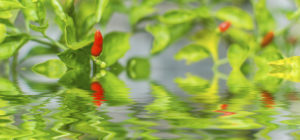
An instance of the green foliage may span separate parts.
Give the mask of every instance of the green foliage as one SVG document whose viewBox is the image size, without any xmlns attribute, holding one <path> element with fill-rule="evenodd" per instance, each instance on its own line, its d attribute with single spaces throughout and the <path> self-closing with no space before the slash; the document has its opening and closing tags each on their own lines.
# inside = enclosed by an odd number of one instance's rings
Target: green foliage
<svg viewBox="0 0 300 140">
<path fill-rule="evenodd" d="M 254 13 L 255 17 L 258 27 L 260 35 L 263 35 L 270 31 L 274 30 L 276 26 L 275 21 L 272 15 L 268 9 L 267 8 L 266 0 L 260 0 L 256 2 L 253 2 Z"/>
<path fill-rule="evenodd" d="M 108 34 L 104 37 L 104 41 L 102 54 L 101 54 L 99 59 L 107 64 L 106 65 L 106 66 L 110 66 L 115 63 L 117 62 L 117 60 L 124 56 L 126 53 L 130 48 L 130 44 L 129 39 L 131 35 L 129 33 L 121 32 L 113 32 Z"/>
<path fill-rule="evenodd" d="M 5 40 L 6 34 L 6 26 L 4 24 L 0 24 L 0 43 L 1 43 Z"/>
<path fill-rule="evenodd" d="M 300 74 L 299 70 L 300 64 L 300 60 L 299 56 L 295 56 L 293 57 L 287 58 L 274 61 L 269 62 L 269 63 L 272 67 L 272 71 L 269 73 L 273 76 L 287 80 L 292 81 L 299 82 L 300 80 Z"/>
<path fill-rule="evenodd" d="M 244 63 L 248 56 L 249 50 L 249 48 L 240 46 L 241 45 L 234 44 L 230 46 L 228 50 L 227 56 L 230 64 L 233 68 L 233 69 L 237 68 L 239 69 L 243 63 Z"/>
<path fill-rule="evenodd" d="M 219 10 L 216 15 L 218 18 L 222 20 L 232 22 L 230 23 L 236 27 L 251 30 L 254 28 L 254 24 L 251 16 L 246 12 L 241 9 L 240 9 L 236 7 L 224 7 Z"/>
<path fill-rule="evenodd" d="M 153 45 L 152 44 L 151 54 L 156 54 L 164 50 L 168 45 L 170 41 L 170 34 L 168 29 L 167 26 L 160 24 L 156 24 L 158 25 L 148 25 L 146 28 L 146 30 L 152 34 L 154 38 Z"/>
<path fill-rule="evenodd" d="M 34 65 L 32 68 L 33 71 L 37 73 L 45 76 L 49 78 L 59 78 L 65 73 L 67 69 L 64 63 L 61 61 L 57 59 L 51 59 L 53 60 L 49 60 L 39 64 Z"/>
<path fill-rule="evenodd" d="M 188 65 L 199 61 L 206 58 L 210 56 L 209 52 L 208 51 L 205 47 L 195 44 L 191 44 L 189 45 L 188 45 L 183 48 L 175 55 L 175 59 L 178 60 L 186 60 L 186 64 L 188 64 Z"/>
<path fill-rule="evenodd" d="M 159 20 L 163 23 L 168 24 L 178 24 L 183 23 L 190 22 L 194 19 L 196 18 L 196 14 L 192 11 L 186 10 L 176 10 L 172 11 L 169 11 L 162 16 L 160 18 L 159 16 Z"/>
<path fill-rule="evenodd" d="M 0 0 L 0 9 L 1 9 L 0 11 L 14 10 L 15 9 L 23 8 L 23 5 L 19 2 L 16 0 Z"/>
<path fill-rule="evenodd" d="M 17 53 L 20 48 L 23 45 L 28 41 L 28 36 L 23 34 L 18 34 L 20 35 L 8 36 L 6 37 L 4 41 L 0 44 L 0 60 L 7 59 L 12 56 L 16 53 Z"/>
</svg>

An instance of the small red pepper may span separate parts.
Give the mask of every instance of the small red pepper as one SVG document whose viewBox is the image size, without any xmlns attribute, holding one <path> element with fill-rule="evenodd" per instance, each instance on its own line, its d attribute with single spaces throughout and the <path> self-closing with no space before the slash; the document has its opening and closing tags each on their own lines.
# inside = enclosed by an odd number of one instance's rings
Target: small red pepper
<svg viewBox="0 0 300 140">
<path fill-rule="evenodd" d="M 274 32 L 271 31 L 267 33 L 264 37 L 261 43 L 262 48 L 263 47 L 265 47 L 270 43 L 271 43 L 274 37 Z"/>
<path fill-rule="evenodd" d="M 219 28 L 220 32 L 224 32 L 231 26 L 231 22 L 227 21 L 223 22 L 219 25 Z"/>
<path fill-rule="evenodd" d="M 103 46 L 103 38 L 101 33 L 98 29 L 95 33 L 94 38 L 94 40 L 95 38 L 94 43 L 91 49 L 91 54 L 94 56 L 99 56 L 101 54 Z"/>
<path fill-rule="evenodd" d="M 273 107 L 275 104 L 274 99 L 271 94 L 265 91 L 263 91 L 261 95 L 262 97 L 262 98 L 261 102 L 262 100 L 265 105 L 265 107 L 270 108 L 275 108 Z"/>
</svg>

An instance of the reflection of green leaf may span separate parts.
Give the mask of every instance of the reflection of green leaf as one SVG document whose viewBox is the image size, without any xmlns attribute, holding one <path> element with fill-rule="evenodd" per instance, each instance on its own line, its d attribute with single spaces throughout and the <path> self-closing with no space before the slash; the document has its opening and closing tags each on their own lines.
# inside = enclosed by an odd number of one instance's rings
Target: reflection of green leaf
<svg viewBox="0 0 300 140">
<path fill-rule="evenodd" d="M 230 64 L 233 68 L 238 68 L 238 70 L 247 58 L 248 56 L 249 48 L 243 47 L 236 44 L 232 44 L 228 50 L 227 56 Z"/>
<path fill-rule="evenodd" d="M 192 74 L 188 73 L 186 75 L 187 77 L 185 79 L 181 78 L 176 78 L 175 81 L 178 85 L 181 88 L 185 91 L 189 93 L 190 94 L 195 94 L 205 90 L 205 89 L 209 87 L 210 84 L 209 81 L 206 80 L 196 76 L 190 75 Z"/>
<path fill-rule="evenodd" d="M 187 10 L 172 10 L 174 11 L 169 11 L 159 18 L 159 19 L 162 23 L 169 24 L 177 24 L 189 22 L 193 20 L 194 18 L 195 20 L 196 14 L 194 12 Z"/>
<path fill-rule="evenodd" d="M 42 63 L 34 65 L 32 68 L 33 71 L 40 74 L 50 78 L 59 78 L 65 73 L 67 68 L 66 68 L 65 64 L 61 61 L 57 59 L 53 59 Z"/>
<path fill-rule="evenodd" d="M 191 44 L 191 45 L 186 46 L 179 51 L 175 56 L 175 59 L 178 60 L 186 60 L 186 62 L 187 64 L 191 64 L 197 62 L 210 56 L 210 55 L 207 49 L 204 47 L 200 45 L 195 44 Z"/>
<path fill-rule="evenodd" d="M 8 79 L 0 78 L 0 95 L 16 95 L 21 93 L 19 92 L 18 91 L 18 90 L 16 86 L 10 81 Z"/>
<path fill-rule="evenodd" d="M 9 10 L 18 9 L 23 7 L 21 3 L 20 3 L 16 0 L 0 0 L 0 11 L 4 11 Z"/>
<path fill-rule="evenodd" d="M 266 0 L 260 0 L 253 4 L 254 9 L 254 13 L 256 21 L 258 25 L 259 32 L 261 35 L 265 34 L 270 31 L 275 29 L 275 21 L 271 14 L 268 10 L 266 4 Z"/>
<path fill-rule="evenodd" d="M 90 63 L 89 54 L 82 49 L 76 50 L 70 50 L 70 49 L 58 54 L 58 55 L 61 60 L 65 63 L 68 68 L 70 68 L 78 70 L 84 70 L 89 71 L 90 69 Z"/>
<path fill-rule="evenodd" d="M 156 54 L 160 52 L 165 49 L 168 45 L 171 37 L 170 36 L 169 30 L 168 30 L 167 26 L 159 24 L 160 25 L 156 24 L 158 25 L 148 25 L 146 28 L 147 31 L 153 35 L 154 39 L 153 46 L 152 44 L 151 54 Z"/>
<path fill-rule="evenodd" d="M 105 94 L 105 100 L 108 100 L 105 102 L 112 106 L 126 105 L 127 104 L 131 103 L 132 101 L 129 97 L 130 90 L 124 82 L 116 77 L 116 76 L 109 72 L 107 72 L 106 75 L 100 78 L 99 81 L 101 84 L 104 90 Z"/>
<path fill-rule="evenodd" d="M 254 27 L 252 18 L 251 17 L 248 13 L 239 8 L 235 7 L 224 7 L 219 10 L 216 15 L 219 19 L 221 19 L 225 21 L 230 21 L 232 25 L 236 26 L 237 27 L 251 30 Z"/>
<path fill-rule="evenodd" d="M 256 72 L 254 77 L 255 83 L 255 84 L 261 88 L 263 90 L 273 93 L 277 91 L 278 91 L 280 85 L 282 81 L 282 80 L 276 77 L 273 77 L 269 75 L 269 71 L 268 71 L 261 69 L 257 71 Z"/>
<path fill-rule="evenodd" d="M 24 44 L 28 41 L 28 37 L 27 35 L 19 34 L 20 35 L 8 36 L 7 36 L 5 40 L 0 44 L 0 60 L 9 58 L 10 57 L 16 53 L 19 49 Z"/>
<path fill-rule="evenodd" d="M 214 31 L 206 30 L 202 30 L 198 32 L 191 38 L 197 44 L 206 48 L 211 54 L 215 62 L 216 61 L 218 60 L 218 49 L 219 37 Z"/>
<path fill-rule="evenodd" d="M 113 32 L 108 34 L 104 37 L 103 46 L 103 50 L 101 55 L 100 56 L 100 60 L 105 62 L 107 66 L 109 66 L 115 63 L 119 59 L 125 55 L 126 53 L 130 48 L 130 44 L 129 39 L 130 39 L 130 35 L 129 33 L 119 32 Z"/>
<path fill-rule="evenodd" d="M 251 89 L 251 85 L 249 81 L 247 79 L 239 69 L 234 69 L 230 74 L 227 80 L 227 85 L 230 92 L 236 94 L 245 94 L 244 92 L 249 90 Z"/>
<path fill-rule="evenodd" d="M 4 40 L 6 36 L 6 26 L 4 24 L 0 24 L 0 42 L 1 44 Z"/>
<path fill-rule="evenodd" d="M 90 76 L 90 71 L 82 70 L 69 70 L 60 78 L 59 83 L 69 88 L 75 87 L 78 88 L 85 89 L 89 89 L 90 85 L 89 86 Z"/>
<path fill-rule="evenodd" d="M 300 66 L 300 58 L 299 56 L 295 56 L 293 57 L 287 58 L 275 61 L 273 61 L 269 63 L 272 67 L 273 69 L 271 73 L 269 73 L 273 76 L 284 79 L 291 81 L 300 82 L 300 70 L 299 72 Z"/>
<path fill-rule="evenodd" d="M 149 78 L 150 74 L 150 63 L 148 59 L 147 58 L 143 58 L 135 57 L 136 58 L 132 58 L 128 61 L 127 66 L 127 73 L 130 78 L 138 80 L 139 79 L 145 79 Z"/>
<path fill-rule="evenodd" d="M 40 46 L 36 46 L 32 48 L 26 55 L 22 60 L 23 61 L 31 57 L 42 55 L 50 54 L 54 54 L 58 51 L 56 49 L 45 47 Z"/>
</svg>

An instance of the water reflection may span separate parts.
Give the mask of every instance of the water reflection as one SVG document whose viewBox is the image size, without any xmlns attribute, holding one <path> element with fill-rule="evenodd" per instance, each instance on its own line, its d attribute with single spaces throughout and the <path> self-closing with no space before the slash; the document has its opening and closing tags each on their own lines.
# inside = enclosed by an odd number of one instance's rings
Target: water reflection
<svg viewBox="0 0 300 140">
<path fill-rule="evenodd" d="M 299 98 L 297 90 L 291 85 L 293 84 L 267 74 L 268 71 L 261 70 L 250 76 L 246 76 L 240 69 L 234 69 L 227 77 L 216 71 L 211 79 L 206 79 L 191 73 L 186 73 L 184 77 L 174 77 L 174 83 L 182 90 L 173 90 L 164 84 L 149 79 L 149 70 L 142 70 L 147 67 L 143 63 L 143 67 L 134 65 L 131 69 L 125 69 L 128 77 L 133 79 L 134 83 L 145 82 L 151 87 L 148 94 L 152 97 L 142 102 L 139 98 L 131 95 L 132 89 L 128 88 L 128 83 L 118 76 L 121 72 L 100 70 L 92 77 L 79 71 L 70 70 L 56 83 L 44 83 L 21 75 L 15 80 L 11 80 L 4 74 L 0 81 L 0 125 L 1 129 L 0 137 L 4 139 L 81 139 L 204 139 L 273 139 L 276 132 L 286 132 L 297 140 L 299 136 L 299 112 L 297 108 L 299 104 Z M 223 91 L 221 82 L 226 81 L 227 89 Z M 134 61 L 146 61 L 136 59 Z"/>
</svg>

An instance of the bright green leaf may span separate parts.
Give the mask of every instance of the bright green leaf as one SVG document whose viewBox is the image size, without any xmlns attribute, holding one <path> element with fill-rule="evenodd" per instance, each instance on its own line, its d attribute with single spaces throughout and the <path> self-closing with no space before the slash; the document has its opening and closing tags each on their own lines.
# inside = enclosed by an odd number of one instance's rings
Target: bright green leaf
<svg viewBox="0 0 300 140">
<path fill-rule="evenodd" d="M 67 69 L 64 63 L 60 60 L 56 59 L 52 59 L 42 63 L 34 65 L 32 68 L 33 71 L 37 73 L 45 76 L 49 78 L 59 78 L 65 73 Z"/>
<path fill-rule="evenodd" d="M 274 61 L 269 62 L 269 66 L 270 64 L 272 66 L 272 70 L 270 74 L 271 75 L 280 78 L 285 79 L 290 81 L 299 82 L 300 82 L 300 56 L 296 56 L 288 58 L 287 58 Z"/>
<path fill-rule="evenodd" d="M 19 34 L 21 35 L 7 36 L 6 38 L 0 45 L 0 60 L 5 59 L 7 59 L 15 54 L 19 49 L 23 45 L 28 41 L 28 37 L 27 35 Z"/>
<path fill-rule="evenodd" d="M 13 83 L 7 79 L 3 78 L 0 78 L 0 95 L 15 95 L 20 94 L 20 93 L 17 88 L 14 84 L 15 83 Z"/>
<path fill-rule="evenodd" d="M 230 46 L 227 53 L 227 56 L 230 64 L 234 69 L 237 68 L 239 69 L 243 63 L 244 63 L 248 56 L 249 50 L 249 48 L 247 47 L 243 47 L 237 44 L 234 44 Z"/>
<path fill-rule="evenodd" d="M 37 11 L 35 3 L 34 4 L 32 0 L 21 0 L 21 3 L 26 7 L 22 9 L 23 12 L 26 19 L 32 21 L 37 21 L 38 19 L 36 9 Z"/>
<path fill-rule="evenodd" d="M 201 30 L 191 37 L 191 41 L 192 40 L 197 44 L 204 47 L 209 51 L 212 56 L 214 61 L 217 61 L 218 59 L 218 48 L 219 40 L 219 36 L 215 31 L 207 30 Z"/>
<path fill-rule="evenodd" d="M 47 31 L 48 26 L 48 22 L 47 22 L 41 26 L 37 26 L 37 25 L 30 24 L 30 28 L 33 30 L 38 32 L 45 33 L 46 29 Z"/>
<path fill-rule="evenodd" d="M 96 23 L 99 23 L 103 14 L 105 11 L 107 4 L 108 6 L 109 0 L 98 0 L 96 1 L 97 3 L 96 14 L 94 15 L 96 18 Z"/>
<path fill-rule="evenodd" d="M 90 88 L 89 82 L 90 80 L 90 71 L 91 70 L 82 68 L 83 69 L 78 68 L 76 69 L 70 70 L 68 71 L 60 78 L 59 83 L 65 86 L 66 87 L 71 88 L 75 87 L 77 88 L 89 90 Z"/>
<path fill-rule="evenodd" d="M 122 57 L 123 57 L 130 48 L 130 35 L 129 33 L 119 32 L 111 32 L 104 37 L 103 46 L 103 50 L 101 55 L 100 56 L 100 60 L 106 63 L 107 66 L 109 66 L 113 64 Z"/>
<path fill-rule="evenodd" d="M 281 53 L 275 48 L 273 46 L 269 46 L 269 47 L 264 49 L 260 54 L 256 55 L 254 60 L 255 60 L 256 65 L 261 69 L 269 69 L 269 67 L 268 63 L 272 61 L 283 59 L 283 57 Z"/>
<path fill-rule="evenodd" d="M 66 42 L 68 47 L 71 48 L 72 46 L 73 43 L 74 45 L 77 41 L 76 36 L 76 31 L 73 19 L 71 17 L 67 17 L 66 24 L 64 32 L 65 36 L 65 40 Z"/>
<path fill-rule="evenodd" d="M 191 44 L 191 45 L 186 46 L 179 51 L 175 56 L 175 59 L 178 60 L 186 60 L 186 62 L 188 65 L 199 61 L 206 58 L 210 56 L 209 51 L 204 47 L 200 45 L 195 44 Z"/>
<path fill-rule="evenodd" d="M 132 26 L 138 23 L 139 21 L 147 16 L 148 16 L 156 11 L 155 10 L 153 7 L 149 6 L 142 5 L 144 6 L 139 6 L 133 7 L 130 11 L 129 17 L 130 23 Z"/>
<path fill-rule="evenodd" d="M 166 13 L 158 19 L 162 22 L 166 24 L 177 24 L 189 22 L 196 18 L 196 14 L 192 11 L 186 10 L 173 10 L 175 11 L 170 11 Z"/>
<path fill-rule="evenodd" d="M 168 28 L 164 25 L 151 25 L 153 26 L 148 25 L 146 28 L 147 31 L 153 35 L 154 39 L 153 46 L 152 44 L 151 54 L 156 54 L 162 51 L 167 47 L 169 43 L 171 38 L 170 35 Z"/>
<path fill-rule="evenodd" d="M 1 44 L 4 40 L 6 36 L 6 26 L 4 24 L 0 24 L 0 42 Z"/>
<path fill-rule="evenodd" d="M 53 54 L 57 53 L 57 50 L 52 48 L 44 47 L 40 46 L 36 46 L 32 48 L 26 55 L 22 60 L 23 61 L 24 61 L 29 58 L 32 57 L 42 55 Z"/>
<path fill-rule="evenodd" d="M 0 0 L 0 11 L 4 11 L 16 9 L 23 8 L 22 4 L 20 3 L 16 0 Z"/>
<path fill-rule="evenodd" d="M 8 19 L 12 17 L 12 13 L 9 11 L 0 11 L 0 19 Z"/>
<path fill-rule="evenodd" d="M 170 40 L 169 44 L 173 43 L 179 39 L 183 37 L 187 37 L 186 36 L 188 33 L 192 28 L 194 24 L 187 22 L 188 23 L 184 23 L 171 25 L 168 26 L 168 30 L 170 35 Z"/>
<path fill-rule="evenodd" d="M 224 7 L 219 10 L 216 15 L 218 18 L 222 20 L 231 22 L 231 24 L 239 28 L 242 28 L 250 30 L 253 29 L 254 25 L 252 18 L 248 13 L 239 8 L 235 7 Z"/>
</svg>

